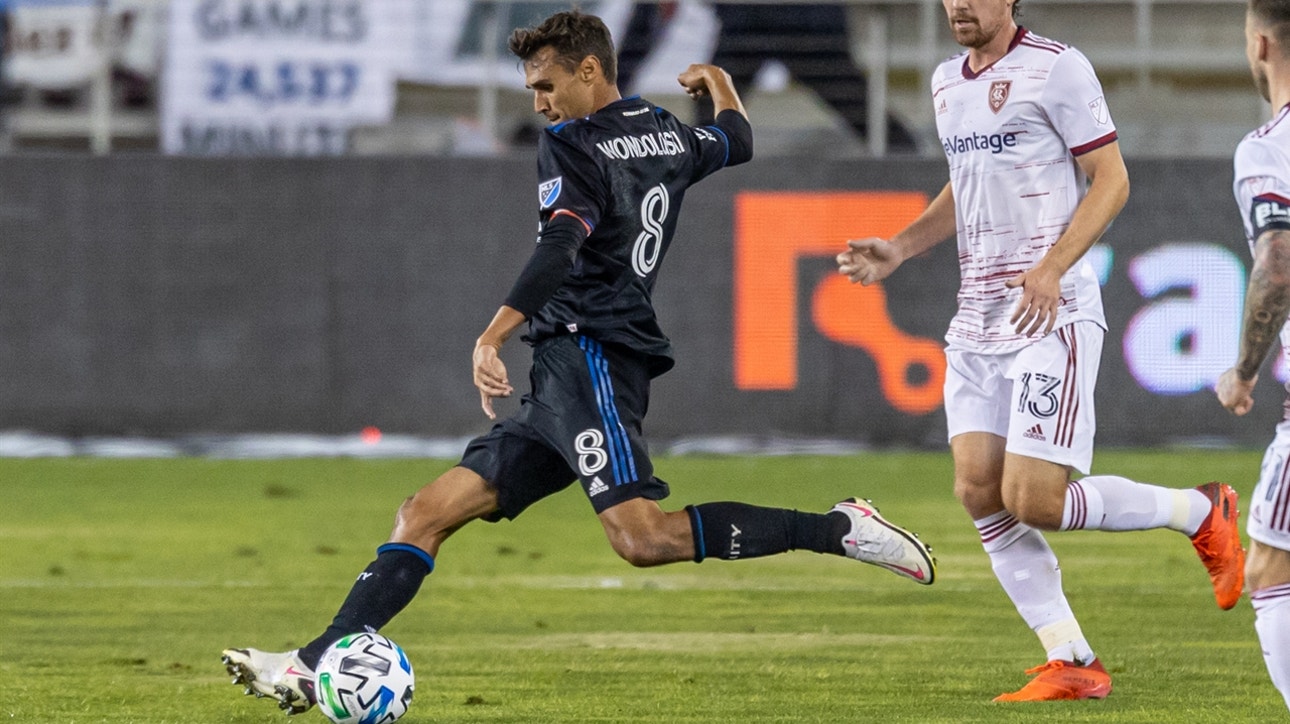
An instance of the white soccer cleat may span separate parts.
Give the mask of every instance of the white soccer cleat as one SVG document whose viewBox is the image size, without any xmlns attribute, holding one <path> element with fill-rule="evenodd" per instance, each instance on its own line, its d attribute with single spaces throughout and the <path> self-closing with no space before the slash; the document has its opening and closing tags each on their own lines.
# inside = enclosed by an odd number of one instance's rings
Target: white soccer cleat
<svg viewBox="0 0 1290 724">
<path fill-rule="evenodd" d="M 869 501 L 852 498 L 843 501 L 834 506 L 830 512 L 841 512 L 851 520 L 851 529 L 842 539 L 843 548 L 847 556 L 885 569 L 923 585 L 930 585 L 934 582 L 936 571 L 936 561 L 931 552 L 931 548 L 919 540 L 917 535 L 884 519 Z"/>
<path fill-rule="evenodd" d="M 265 652 L 250 648 L 238 649 L 231 648 L 223 651 L 221 659 L 232 679 L 233 684 L 245 687 L 244 694 L 276 699 L 279 707 L 291 715 L 302 713 L 315 704 L 314 672 L 300 661 L 295 650 L 281 653 Z"/>
</svg>

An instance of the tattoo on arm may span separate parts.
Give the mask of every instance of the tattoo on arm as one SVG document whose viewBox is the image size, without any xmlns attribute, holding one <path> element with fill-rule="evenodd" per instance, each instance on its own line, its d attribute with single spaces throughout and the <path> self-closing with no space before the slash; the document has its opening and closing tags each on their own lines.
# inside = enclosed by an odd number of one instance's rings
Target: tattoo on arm
<svg viewBox="0 0 1290 724">
<path fill-rule="evenodd" d="M 1256 260 L 1249 280 L 1237 371 L 1241 378 L 1247 380 L 1254 377 L 1276 340 L 1290 313 L 1290 230 L 1270 230 L 1262 235 L 1256 243 Z"/>
</svg>

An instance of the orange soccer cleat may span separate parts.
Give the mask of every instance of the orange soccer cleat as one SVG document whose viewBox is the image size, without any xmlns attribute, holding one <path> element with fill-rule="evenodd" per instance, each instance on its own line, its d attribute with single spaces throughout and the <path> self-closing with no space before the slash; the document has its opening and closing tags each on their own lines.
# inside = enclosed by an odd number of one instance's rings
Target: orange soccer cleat
<svg viewBox="0 0 1290 724">
<path fill-rule="evenodd" d="M 994 702 L 1015 702 L 1100 699 L 1105 698 L 1110 692 L 1112 687 L 1111 678 L 1097 658 L 1087 665 L 1080 665 L 1069 661 L 1055 660 L 1026 671 L 1027 675 L 1036 675 L 1026 685 L 1016 692 L 1002 694 L 994 698 Z"/>
<path fill-rule="evenodd" d="M 1241 545 L 1237 521 L 1237 492 L 1227 484 L 1211 482 L 1195 488 L 1210 499 L 1213 508 L 1191 540 L 1193 545 L 1210 576 L 1218 606 L 1224 610 L 1233 608 L 1241 596 L 1244 580 L 1245 552 Z"/>
</svg>

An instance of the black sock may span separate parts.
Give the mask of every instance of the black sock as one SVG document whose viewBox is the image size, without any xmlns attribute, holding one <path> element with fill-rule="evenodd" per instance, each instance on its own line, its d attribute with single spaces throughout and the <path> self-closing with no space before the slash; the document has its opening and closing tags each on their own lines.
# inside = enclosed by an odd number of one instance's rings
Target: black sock
<svg viewBox="0 0 1290 724">
<path fill-rule="evenodd" d="M 804 513 L 793 510 L 761 507 L 735 502 L 719 502 L 687 507 L 695 540 L 695 562 L 702 561 L 706 556 L 729 560 L 760 557 L 800 549 L 824 553 L 843 554 L 841 540 L 850 528 L 850 522 L 843 513 L 827 514 Z"/>
<path fill-rule="evenodd" d="M 323 654 L 332 643 L 351 633 L 379 630 L 412 601 L 425 578 L 434 568 L 434 559 L 423 550 L 407 544 L 389 543 L 377 548 L 378 556 L 359 576 L 328 629 L 320 636 L 301 649 L 298 654 L 301 661 L 312 669 L 316 667 Z"/>
</svg>

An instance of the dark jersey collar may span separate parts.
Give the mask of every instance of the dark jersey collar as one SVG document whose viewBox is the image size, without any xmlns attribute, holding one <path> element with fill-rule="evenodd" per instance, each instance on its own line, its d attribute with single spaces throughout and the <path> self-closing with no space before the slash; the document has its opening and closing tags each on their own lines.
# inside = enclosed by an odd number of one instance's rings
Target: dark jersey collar
<svg viewBox="0 0 1290 724">
<path fill-rule="evenodd" d="M 621 98 L 606 105 L 587 116 L 580 118 L 570 119 L 555 125 L 547 129 L 552 132 L 558 132 L 562 129 L 570 124 L 580 121 L 585 121 L 596 115 L 603 113 L 610 110 L 633 104 L 642 102 L 640 95 L 633 95 L 627 97 Z"/>
</svg>

